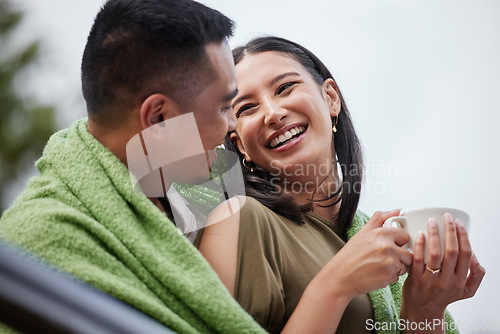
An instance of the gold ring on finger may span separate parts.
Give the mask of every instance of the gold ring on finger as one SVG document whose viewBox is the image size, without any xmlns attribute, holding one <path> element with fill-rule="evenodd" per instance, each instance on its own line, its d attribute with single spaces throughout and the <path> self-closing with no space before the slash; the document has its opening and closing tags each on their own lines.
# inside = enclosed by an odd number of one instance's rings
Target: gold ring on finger
<svg viewBox="0 0 500 334">
<path fill-rule="evenodd" d="M 436 269 L 432 269 L 427 266 L 426 265 L 426 269 L 434 275 L 440 272 L 441 268 Z"/>
</svg>

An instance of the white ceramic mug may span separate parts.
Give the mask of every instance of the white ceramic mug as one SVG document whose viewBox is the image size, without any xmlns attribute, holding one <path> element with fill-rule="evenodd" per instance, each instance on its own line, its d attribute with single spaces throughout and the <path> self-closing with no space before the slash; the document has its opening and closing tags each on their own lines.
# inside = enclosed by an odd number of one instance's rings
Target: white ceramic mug
<svg viewBox="0 0 500 334">
<path fill-rule="evenodd" d="M 427 262 L 429 252 L 428 243 L 427 223 L 432 217 L 436 222 L 438 229 L 442 254 L 443 256 L 444 246 L 444 238 L 445 234 L 444 229 L 444 217 L 445 213 L 450 213 L 454 220 L 460 219 L 469 233 L 470 217 L 466 212 L 458 209 L 441 207 L 434 207 L 414 210 L 403 212 L 400 216 L 388 218 L 384 223 L 384 227 L 394 227 L 404 229 L 410 236 L 410 241 L 402 247 L 413 251 L 415 240 L 419 232 L 420 231 L 424 232 L 426 242 L 425 245 L 425 262 Z"/>
</svg>

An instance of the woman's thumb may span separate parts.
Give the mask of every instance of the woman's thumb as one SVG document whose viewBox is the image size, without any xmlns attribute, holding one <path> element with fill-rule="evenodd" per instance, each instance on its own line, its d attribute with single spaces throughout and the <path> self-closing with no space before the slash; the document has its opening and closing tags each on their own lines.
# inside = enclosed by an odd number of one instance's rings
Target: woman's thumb
<svg viewBox="0 0 500 334">
<path fill-rule="evenodd" d="M 363 230 L 368 230 L 377 228 L 382 227 L 385 221 L 389 218 L 400 215 L 401 209 L 394 209 L 396 210 L 386 211 L 383 212 L 379 211 L 375 212 L 373 215 L 363 228 Z"/>
</svg>

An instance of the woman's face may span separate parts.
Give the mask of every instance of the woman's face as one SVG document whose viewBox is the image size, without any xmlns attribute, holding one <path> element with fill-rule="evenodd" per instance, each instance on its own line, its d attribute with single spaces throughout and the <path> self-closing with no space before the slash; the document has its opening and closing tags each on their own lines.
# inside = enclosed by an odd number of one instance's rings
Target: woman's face
<svg viewBox="0 0 500 334">
<path fill-rule="evenodd" d="M 252 55 L 248 55 L 236 65 L 238 92 L 232 104 L 238 121 L 236 132 L 231 137 L 247 160 L 253 162 L 281 179 L 305 179 L 321 174 L 330 173 L 334 155 L 332 141 L 332 116 L 337 116 L 340 110 L 340 101 L 334 81 L 330 78 L 320 86 L 301 64 L 284 54 L 275 52 L 264 52 Z"/>
</svg>

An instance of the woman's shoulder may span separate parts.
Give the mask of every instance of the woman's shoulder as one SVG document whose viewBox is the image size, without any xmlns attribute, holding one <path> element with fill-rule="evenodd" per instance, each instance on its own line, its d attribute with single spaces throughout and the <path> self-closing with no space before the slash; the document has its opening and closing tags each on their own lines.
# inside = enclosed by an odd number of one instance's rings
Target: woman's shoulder
<svg viewBox="0 0 500 334">
<path fill-rule="evenodd" d="M 254 198 L 247 196 L 238 196 L 240 203 L 240 229 L 243 226 L 248 226 L 244 228 L 259 229 L 280 229 L 280 227 L 285 227 L 292 223 L 290 220 L 280 215 L 264 205 Z"/>
<path fill-rule="evenodd" d="M 234 293 L 235 289 L 234 285 L 238 266 L 238 259 L 243 256 L 241 252 L 243 247 L 245 250 L 245 254 L 256 254 L 261 253 L 260 245 L 273 245 L 267 240 L 272 240 L 274 234 L 271 230 L 276 220 L 271 218 L 274 213 L 256 200 L 250 197 L 239 196 L 228 199 L 217 206 L 208 217 L 207 224 L 200 242 L 199 250 L 215 270 L 230 292 Z M 240 247 L 242 242 L 246 245 Z M 254 253 L 250 249 L 255 249 Z"/>
<path fill-rule="evenodd" d="M 221 280 L 231 293 L 233 293 L 236 273 L 239 227 L 240 207 L 240 203 L 238 198 L 234 197 L 223 202 L 216 207 L 209 216 L 199 246 L 199 250 L 219 276 Z"/>
<path fill-rule="evenodd" d="M 256 199 L 252 197 L 248 196 L 236 196 L 236 198 L 238 198 L 242 212 L 258 214 L 269 213 L 273 212 L 272 210 L 268 208 Z"/>
<path fill-rule="evenodd" d="M 213 230 L 218 230 L 229 224 L 238 224 L 250 222 L 255 226 L 263 222 L 279 219 L 279 215 L 278 215 L 255 199 L 248 196 L 235 196 L 219 204 L 210 214 L 207 220 L 206 229 Z M 215 224 L 219 225 L 216 228 Z"/>
<path fill-rule="evenodd" d="M 215 208 L 208 217 L 207 222 L 207 227 L 215 223 L 220 221 L 229 219 L 230 220 L 239 220 L 239 215 L 238 215 L 242 205 L 238 197 L 233 197 L 224 201 L 217 206 Z"/>
<path fill-rule="evenodd" d="M 252 197 L 244 195 L 238 195 L 230 199 L 238 199 L 240 206 L 242 209 L 246 206 L 247 211 L 248 210 L 255 210 L 253 209 L 262 210 L 270 210 L 266 207 L 256 199 Z"/>
</svg>

